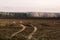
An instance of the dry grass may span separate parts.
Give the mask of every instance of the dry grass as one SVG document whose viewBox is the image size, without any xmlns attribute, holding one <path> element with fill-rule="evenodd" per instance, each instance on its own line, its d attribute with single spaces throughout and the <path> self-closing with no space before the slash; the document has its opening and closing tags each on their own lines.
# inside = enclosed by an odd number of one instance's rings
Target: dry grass
<svg viewBox="0 0 60 40">
<path fill-rule="evenodd" d="M 37 31 L 33 36 L 31 40 L 60 40 L 60 19 L 0 19 L 0 40 L 27 40 L 27 36 L 33 31 L 33 27 L 31 27 L 31 25 L 29 24 L 31 24 L 37 27 L 39 29 Z M 18 34 L 12 38 L 9 37 L 15 32 L 19 31 L 19 30 L 23 28 L 19 27 L 20 23 L 20 21 L 24 21 L 23 22 L 22 24 L 26 26 L 26 29 L 22 32 Z M 15 23 L 12 22 L 17 22 Z"/>
</svg>

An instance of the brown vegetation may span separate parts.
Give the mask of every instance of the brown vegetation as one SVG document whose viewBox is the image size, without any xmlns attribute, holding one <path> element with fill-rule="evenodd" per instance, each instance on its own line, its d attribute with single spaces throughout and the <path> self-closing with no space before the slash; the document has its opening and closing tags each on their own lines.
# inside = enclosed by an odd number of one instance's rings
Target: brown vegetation
<svg viewBox="0 0 60 40">
<path fill-rule="evenodd" d="M 60 19 L 0 19 L 0 40 L 60 40 Z M 27 27 L 26 28 L 24 31 L 23 31 L 17 34 L 13 37 L 11 39 L 11 35 L 16 32 L 17 32 L 23 28 L 19 25 L 22 24 Z M 29 34 L 33 32 L 34 28 L 35 25 L 37 29 L 37 31 L 33 34 L 31 39 L 28 39 L 28 36 L 31 35 Z M 22 22 L 21 23 L 21 21 L 22 21 Z M 32 25 L 34 26 L 31 26 Z"/>
</svg>

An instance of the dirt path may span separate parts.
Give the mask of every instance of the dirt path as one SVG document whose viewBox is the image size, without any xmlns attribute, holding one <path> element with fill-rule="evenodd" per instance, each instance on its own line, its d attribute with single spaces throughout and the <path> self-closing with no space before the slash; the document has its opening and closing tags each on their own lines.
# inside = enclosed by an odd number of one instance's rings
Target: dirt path
<svg viewBox="0 0 60 40">
<path fill-rule="evenodd" d="M 31 39 L 33 34 L 37 31 L 37 27 L 36 27 L 32 25 L 34 29 L 32 32 L 32 33 L 29 34 L 28 39 Z"/>
<path fill-rule="evenodd" d="M 22 24 L 20 26 L 23 28 L 17 32 L 13 33 L 11 36 L 11 38 L 18 34 L 19 33 L 25 30 L 26 27 Z"/>
</svg>

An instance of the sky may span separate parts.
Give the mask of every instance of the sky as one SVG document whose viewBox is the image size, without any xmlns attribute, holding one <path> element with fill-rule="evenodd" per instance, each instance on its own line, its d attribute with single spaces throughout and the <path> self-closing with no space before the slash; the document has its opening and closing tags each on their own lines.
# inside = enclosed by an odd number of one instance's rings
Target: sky
<svg viewBox="0 0 60 40">
<path fill-rule="evenodd" d="M 0 0 L 0 11 L 7 12 L 59 12 L 60 14 L 60 0 Z"/>
</svg>

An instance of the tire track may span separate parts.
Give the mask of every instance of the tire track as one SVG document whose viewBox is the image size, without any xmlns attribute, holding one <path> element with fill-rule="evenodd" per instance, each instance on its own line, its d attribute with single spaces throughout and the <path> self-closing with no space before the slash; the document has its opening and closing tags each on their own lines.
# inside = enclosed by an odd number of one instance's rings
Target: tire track
<svg viewBox="0 0 60 40">
<path fill-rule="evenodd" d="M 33 36 L 35 32 L 37 31 L 37 27 L 36 26 L 31 25 L 29 27 L 26 27 L 25 25 L 22 24 L 22 21 L 20 25 L 23 28 L 20 30 L 12 34 L 10 38 L 14 37 L 15 35 L 17 35 L 17 34 L 22 32 L 23 35 L 24 33 L 29 32 L 28 30 L 31 30 L 30 28 L 32 28 L 33 29 L 32 32 L 29 33 L 27 37 L 26 35 L 24 37 L 27 38 L 28 40 L 30 40 Z M 26 28 L 27 28 L 27 29 Z M 26 30 L 25 30 L 26 29 Z"/>
<path fill-rule="evenodd" d="M 19 25 L 23 28 L 17 32 L 13 33 L 10 38 L 14 37 L 16 35 L 21 32 L 25 30 L 26 28 L 23 24 Z"/>
<path fill-rule="evenodd" d="M 26 29 L 22 32 L 19 34 L 27 36 L 34 30 L 33 26 L 32 28 L 30 24 L 24 24 L 25 27 L 26 25 Z"/>
<path fill-rule="evenodd" d="M 32 25 L 31 26 L 35 29 L 32 31 L 33 32 L 29 34 L 28 39 L 30 40 L 33 36 L 33 34 L 37 31 L 37 27 Z"/>
</svg>

